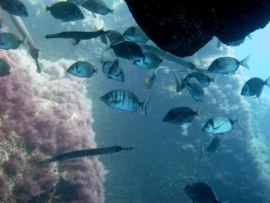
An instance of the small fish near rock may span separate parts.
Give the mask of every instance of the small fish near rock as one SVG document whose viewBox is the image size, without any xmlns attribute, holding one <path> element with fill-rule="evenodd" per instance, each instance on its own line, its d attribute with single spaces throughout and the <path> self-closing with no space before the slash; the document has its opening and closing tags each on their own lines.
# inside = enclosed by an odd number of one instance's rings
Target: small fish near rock
<svg viewBox="0 0 270 203">
<path fill-rule="evenodd" d="M 260 78 L 256 78 L 256 77 L 248 80 L 244 85 L 241 91 L 241 95 L 244 96 L 253 96 L 260 97 L 261 94 L 264 86 L 265 85 L 269 87 L 270 87 L 270 77 L 269 77 L 264 81 Z"/>
<path fill-rule="evenodd" d="M 92 77 L 94 73 L 96 73 L 97 70 L 93 67 L 93 65 L 85 61 L 78 61 L 73 64 L 67 69 L 67 72 L 77 77 L 84 78 L 88 78 Z"/>
<path fill-rule="evenodd" d="M 102 15 L 106 15 L 110 13 L 113 13 L 113 10 L 109 8 L 108 7 L 102 0 L 88 0 L 84 1 L 81 5 L 81 6 L 89 11 L 91 11 L 93 13 Z"/>
<path fill-rule="evenodd" d="M 240 65 L 244 66 L 245 68 L 249 69 L 248 60 L 249 60 L 249 56 L 243 59 L 244 60 L 239 61 L 235 58 L 231 57 L 221 57 L 214 60 L 210 65 L 208 69 L 208 72 L 224 74 L 233 73 L 237 71 Z"/>
<path fill-rule="evenodd" d="M 20 45 L 22 42 L 17 36 L 11 33 L 0 33 L 0 49 L 10 50 L 11 49 L 17 49 Z"/>
</svg>

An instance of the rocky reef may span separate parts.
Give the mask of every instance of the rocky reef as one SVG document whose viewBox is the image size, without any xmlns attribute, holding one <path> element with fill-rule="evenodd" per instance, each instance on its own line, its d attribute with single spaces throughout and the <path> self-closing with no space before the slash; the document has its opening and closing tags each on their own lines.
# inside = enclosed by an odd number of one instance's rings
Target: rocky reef
<svg viewBox="0 0 270 203">
<path fill-rule="evenodd" d="M 170 1 L 140 0 L 125 0 L 134 18 L 141 27 L 154 42 L 162 49 L 180 57 L 183 57 L 192 55 L 206 44 L 214 36 L 218 37 L 225 44 L 243 39 L 250 33 L 260 28 L 262 28 L 270 21 L 270 2 L 267 0 L 262 0 L 254 1 L 250 0 L 242 1 L 233 1 L 223 0 L 217 1 L 213 0 L 209 0 L 201 2 L 193 0 L 187 1 Z"/>
</svg>

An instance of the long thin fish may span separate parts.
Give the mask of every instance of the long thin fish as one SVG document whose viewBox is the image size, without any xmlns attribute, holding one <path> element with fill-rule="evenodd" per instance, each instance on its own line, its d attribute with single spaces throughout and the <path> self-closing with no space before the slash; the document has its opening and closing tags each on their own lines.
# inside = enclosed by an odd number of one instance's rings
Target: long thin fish
<svg viewBox="0 0 270 203">
<path fill-rule="evenodd" d="M 72 38 L 80 40 L 85 40 L 95 38 L 100 36 L 104 34 L 106 32 L 102 30 L 98 30 L 98 31 L 89 32 L 81 31 L 66 31 L 54 34 L 49 34 L 45 35 L 45 38 L 49 39 L 52 38 Z"/>
<path fill-rule="evenodd" d="M 53 162 L 58 161 L 62 161 L 68 159 L 83 157 L 88 156 L 92 156 L 96 155 L 112 153 L 119 152 L 123 150 L 130 150 L 135 149 L 132 147 L 128 148 L 124 148 L 120 146 L 111 146 L 113 147 L 108 147 L 92 149 L 88 149 L 75 151 L 64 153 L 51 158 L 39 161 L 39 164 L 44 164 Z"/>
<path fill-rule="evenodd" d="M 20 34 L 21 35 L 23 40 L 22 40 L 24 45 L 28 50 L 31 56 L 35 61 L 37 68 L 37 72 L 40 73 L 41 73 L 41 69 L 39 63 L 38 64 L 39 51 L 35 46 L 35 45 L 32 39 L 30 34 L 27 29 L 24 23 L 20 17 L 12 15 L 9 15 L 13 23 L 17 30 Z"/>
</svg>

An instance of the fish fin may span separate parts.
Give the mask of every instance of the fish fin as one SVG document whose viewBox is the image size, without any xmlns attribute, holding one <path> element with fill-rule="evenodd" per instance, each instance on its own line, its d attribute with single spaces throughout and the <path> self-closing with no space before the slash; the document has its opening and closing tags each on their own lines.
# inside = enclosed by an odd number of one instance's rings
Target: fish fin
<svg viewBox="0 0 270 203">
<path fill-rule="evenodd" d="M 244 66 L 245 68 L 250 69 L 249 64 L 248 66 L 248 61 L 250 57 L 250 55 L 246 57 L 240 61 L 240 65 Z"/>
<path fill-rule="evenodd" d="M 202 145 L 200 145 L 200 161 L 202 159 L 205 152 L 205 151 Z"/>
<path fill-rule="evenodd" d="M 265 85 L 269 87 L 270 87 L 270 75 L 265 81 Z"/>
<path fill-rule="evenodd" d="M 106 32 L 100 36 L 100 39 L 102 43 L 107 45 L 108 43 L 107 36 Z"/>
<path fill-rule="evenodd" d="M 203 114 L 200 109 L 195 111 L 195 115 L 199 117 L 201 120 L 203 118 Z"/>
<path fill-rule="evenodd" d="M 181 91 L 185 86 L 185 84 L 183 80 L 179 74 L 178 75 L 177 71 L 174 71 L 174 73 L 176 84 L 176 91 L 177 93 Z"/>
<path fill-rule="evenodd" d="M 141 103 L 141 105 L 142 111 L 143 111 L 145 116 L 147 116 L 147 106 L 149 102 L 150 97 L 148 97 L 145 101 Z"/>
</svg>

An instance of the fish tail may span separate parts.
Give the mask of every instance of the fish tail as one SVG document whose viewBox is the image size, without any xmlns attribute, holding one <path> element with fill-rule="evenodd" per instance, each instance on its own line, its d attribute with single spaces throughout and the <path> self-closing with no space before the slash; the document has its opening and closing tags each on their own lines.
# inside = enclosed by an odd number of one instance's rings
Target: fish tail
<svg viewBox="0 0 270 203">
<path fill-rule="evenodd" d="M 204 117 L 203 116 L 203 115 L 201 111 L 202 110 L 196 110 L 195 113 L 195 115 L 199 117 L 200 118 Z"/>
<path fill-rule="evenodd" d="M 147 114 L 147 106 L 149 102 L 150 97 L 148 97 L 141 105 L 142 110 L 144 113 L 146 117 Z"/>
<path fill-rule="evenodd" d="M 180 75 L 176 73 L 178 72 L 177 71 L 174 71 L 174 73 L 176 84 L 176 92 L 180 92 L 185 86 L 184 82 Z"/>
<path fill-rule="evenodd" d="M 202 159 L 205 152 L 203 147 L 202 146 L 201 144 L 200 147 L 200 161 Z"/>
<path fill-rule="evenodd" d="M 265 81 L 265 85 L 269 87 L 270 87 L 270 75 Z"/>
<path fill-rule="evenodd" d="M 250 55 L 246 57 L 240 61 L 240 65 L 244 66 L 245 68 L 250 69 L 249 64 L 248 66 L 248 61 L 250 57 Z"/>
</svg>

